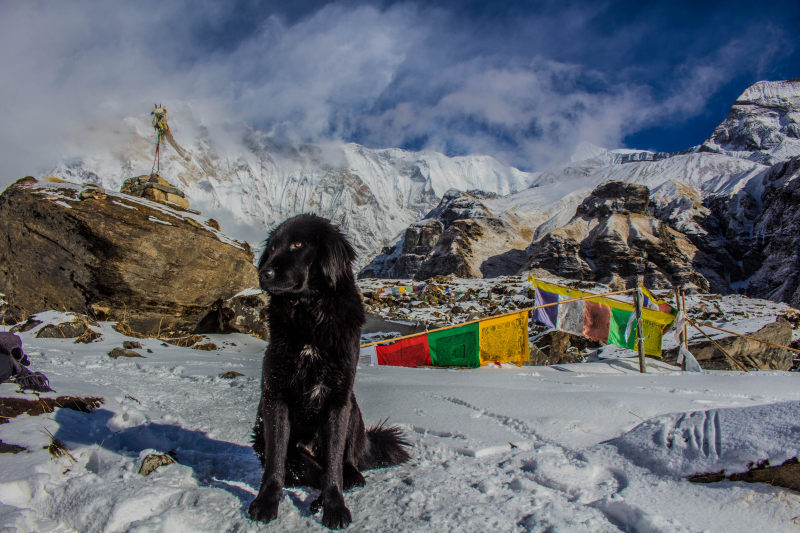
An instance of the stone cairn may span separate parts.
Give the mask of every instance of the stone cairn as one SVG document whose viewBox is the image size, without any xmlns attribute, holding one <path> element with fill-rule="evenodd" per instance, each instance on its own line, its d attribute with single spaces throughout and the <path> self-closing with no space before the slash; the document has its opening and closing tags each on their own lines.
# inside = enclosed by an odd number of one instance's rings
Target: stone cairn
<svg viewBox="0 0 800 533">
<path fill-rule="evenodd" d="M 157 174 L 145 175 L 129 178 L 124 181 L 122 186 L 120 192 L 134 196 L 141 197 L 175 208 L 186 211 L 189 211 L 189 203 L 182 191 L 171 185 Z"/>
</svg>

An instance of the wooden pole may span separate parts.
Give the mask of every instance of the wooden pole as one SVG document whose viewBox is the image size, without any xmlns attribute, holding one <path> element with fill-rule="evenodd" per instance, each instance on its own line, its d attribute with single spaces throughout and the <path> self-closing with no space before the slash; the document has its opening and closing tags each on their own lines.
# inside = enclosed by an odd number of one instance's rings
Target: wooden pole
<svg viewBox="0 0 800 533">
<path fill-rule="evenodd" d="M 646 373 L 646 363 L 644 349 L 644 342 L 643 323 L 642 319 L 643 315 L 642 306 L 642 297 L 639 283 L 637 282 L 637 286 L 634 292 L 635 308 L 637 323 L 637 341 L 636 341 L 639 358 L 639 365 L 640 373 Z"/>
<path fill-rule="evenodd" d="M 681 303 L 681 307 L 680 305 L 683 320 L 682 343 L 684 347 L 688 351 L 689 344 L 688 341 L 688 325 L 687 327 L 688 316 L 686 308 L 685 297 L 685 292 L 681 287 L 680 291 Z M 683 370 L 686 371 L 688 367 L 688 360 L 684 356 L 683 365 Z"/>
</svg>

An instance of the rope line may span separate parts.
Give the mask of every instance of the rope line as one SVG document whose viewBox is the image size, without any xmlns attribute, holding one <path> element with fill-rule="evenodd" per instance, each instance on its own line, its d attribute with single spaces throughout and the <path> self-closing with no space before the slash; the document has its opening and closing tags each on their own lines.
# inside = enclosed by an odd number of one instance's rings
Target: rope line
<svg viewBox="0 0 800 533">
<path fill-rule="evenodd" d="M 616 291 L 606 293 L 581 297 L 577 297 L 561 301 L 554 302 L 537 306 L 533 306 L 495 315 L 484 317 L 461 323 L 428 330 L 421 332 L 393 338 L 362 344 L 359 348 L 364 348 L 372 346 L 406 339 L 424 335 L 430 333 L 452 329 L 476 323 L 484 320 L 503 317 L 524 312 L 529 312 L 533 310 L 571 302 L 575 301 L 592 299 L 633 292 L 637 289 L 628 289 L 624 290 Z M 611 299 L 619 303 L 626 303 L 621 301 Z"/>
</svg>

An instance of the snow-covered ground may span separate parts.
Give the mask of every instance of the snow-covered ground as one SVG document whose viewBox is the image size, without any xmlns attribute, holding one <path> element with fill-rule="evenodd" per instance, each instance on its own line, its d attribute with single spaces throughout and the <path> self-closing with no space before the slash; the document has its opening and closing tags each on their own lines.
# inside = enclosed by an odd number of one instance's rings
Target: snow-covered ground
<svg viewBox="0 0 800 533">
<path fill-rule="evenodd" d="M 652 359 L 644 376 L 633 359 L 617 359 L 600 362 L 548 367 L 485 367 L 473 370 L 413 369 L 359 365 L 355 391 L 368 424 L 386 419 L 402 427 L 413 445 L 411 461 L 398 467 L 367 472 L 367 486 L 345 494 L 354 519 L 350 531 L 797 531 L 800 525 L 800 495 L 780 488 L 728 481 L 704 486 L 684 479 L 689 473 L 746 470 L 748 463 L 769 459 L 774 465 L 797 455 L 800 441 L 800 374 L 770 371 L 685 373 Z M 315 490 L 286 489 L 278 520 L 266 526 L 248 520 L 246 510 L 258 487 L 261 470 L 248 442 L 259 393 L 260 364 L 265 342 L 243 335 L 209 336 L 219 350 L 202 351 L 162 344 L 158 339 L 141 339 L 143 358 L 113 360 L 106 353 L 130 339 L 101 323 L 102 338 L 90 344 L 75 344 L 69 339 L 37 339 L 35 329 L 21 335 L 33 369 L 45 372 L 59 395 L 101 396 L 105 403 L 91 414 L 62 408 L 43 416 L 22 415 L 0 426 L 0 440 L 26 447 L 28 452 L 0 455 L 0 531 L 321 531 L 320 516 L 309 513 Z M 136 472 L 147 453 L 174 451 L 178 461 L 144 477 Z M 43 448 L 51 444 L 49 432 L 66 445 L 70 455 L 55 459 Z M 8 383 L 0 385 L 0 397 L 37 398 Z M 231 369 L 245 375 L 231 380 L 218 377 Z M 63 316 L 48 312 L 45 323 L 63 320 Z"/>
</svg>

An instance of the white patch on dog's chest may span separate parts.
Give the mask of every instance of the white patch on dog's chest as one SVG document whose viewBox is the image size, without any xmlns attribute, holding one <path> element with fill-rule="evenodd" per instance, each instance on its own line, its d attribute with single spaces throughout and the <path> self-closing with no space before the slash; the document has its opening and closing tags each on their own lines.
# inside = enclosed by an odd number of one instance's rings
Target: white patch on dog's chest
<svg viewBox="0 0 800 533">
<path fill-rule="evenodd" d="M 311 388 L 308 392 L 308 405 L 313 408 L 319 408 L 322 403 L 327 395 L 328 387 L 321 383 L 318 383 Z"/>
<path fill-rule="evenodd" d="M 315 346 L 309 344 L 309 345 L 304 345 L 300 352 L 300 356 L 314 360 L 320 358 L 320 354 Z"/>
</svg>

